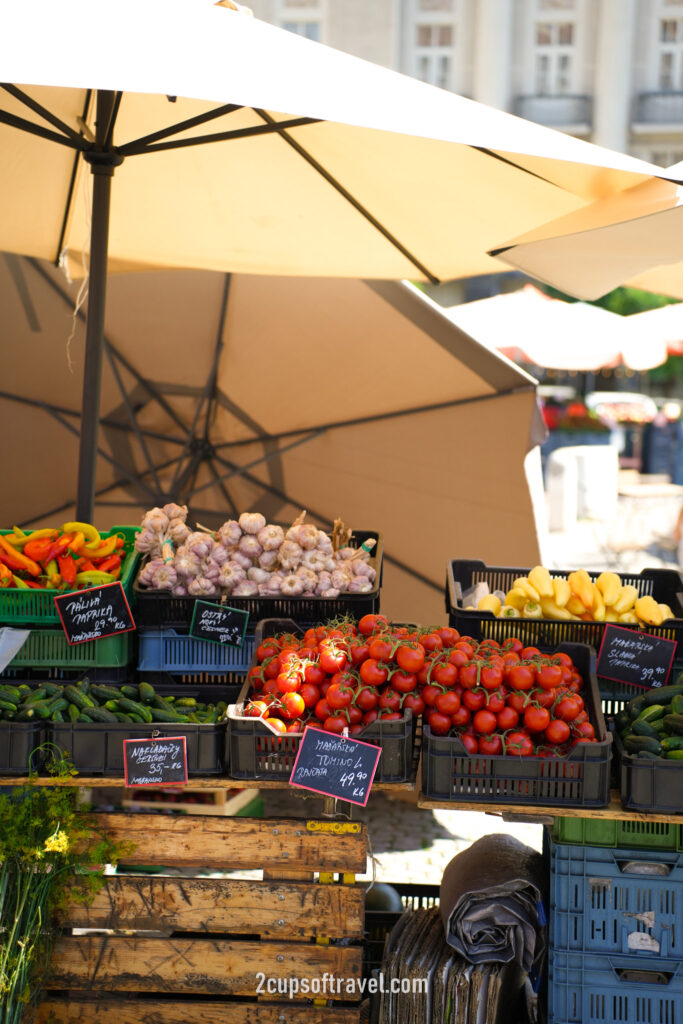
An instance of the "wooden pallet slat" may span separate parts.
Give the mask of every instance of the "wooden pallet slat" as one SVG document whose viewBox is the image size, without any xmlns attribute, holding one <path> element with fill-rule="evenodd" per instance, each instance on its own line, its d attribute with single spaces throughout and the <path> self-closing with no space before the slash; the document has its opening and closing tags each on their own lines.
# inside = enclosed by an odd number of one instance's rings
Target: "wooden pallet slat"
<svg viewBox="0 0 683 1024">
<path fill-rule="evenodd" d="M 92 814 L 93 828 L 107 833 L 114 841 L 134 843 L 134 863 L 147 865 L 244 869 L 275 867 L 298 871 L 314 871 L 323 868 L 328 871 L 363 873 L 366 869 L 367 826 L 357 823 L 324 822 L 290 819 L 221 818 L 185 815 L 174 817 L 140 814 L 128 815 L 114 814 Z"/>
<path fill-rule="evenodd" d="M 208 878 L 180 878 L 124 875 L 109 877 L 90 905 L 72 904 L 61 913 L 61 927 L 148 931 L 259 935 L 263 937 L 291 940 L 314 939 L 324 921 L 325 934 L 332 938 L 362 939 L 364 923 L 364 890 L 361 886 L 311 884 L 286 881 L 227 880 Z"/>
<path fill-rule="evenodd" d="M 307 981 L 309 985 L 316 977 L 322 983 L 324 974 L 339 979 L 359 979 L 361 975 L 361 951 L 358 947 L 261 941 L 236 941 L 212 939 L 146 938 L 89 934 L 77 936 L 65 936 L 58 939 L 52 957 L 48 987 L 52 989 L 90 989 L 95 985 L 106 991 L 135 992 L 199 993 L 209 995 L 232 995 L 259 996 L 262 983 L 260 978 Z M 348 999 L 348 994 L 335 994 L 331 998 Z"/>
<path fill-rule="evenodd" d="M 51 996 L 38 1009 L 36 1024 L 210 1024 L 300 1024 L 358 1024 L 358 1009 L 332 1006 L 326 1007 L 298 1006 L 292 1003 L 263 1003 L 225 1002 L 210 1000 L 180 1002 L 169 999 L 103 999 L 101 995 L 93 995 L 86 999 Z"/>
</svg>

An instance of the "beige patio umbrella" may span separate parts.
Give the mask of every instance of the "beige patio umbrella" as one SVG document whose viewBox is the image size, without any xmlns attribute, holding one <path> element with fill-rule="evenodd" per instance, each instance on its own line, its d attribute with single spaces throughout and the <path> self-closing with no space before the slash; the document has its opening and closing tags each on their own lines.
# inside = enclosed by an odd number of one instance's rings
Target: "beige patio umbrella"
<svg viewBox="0 0 683 1024">
<path fill-rule="evenodd" d="M 256 508 L 274 521 L 292 521 L 303 507 L 322 526 L 340 516 L 352 527 L 382 532 L 386 556 L 383 603 L 395 618 L 443 621 L 445 568 L 449 557 L 483 558 L 491 564 L 533 565 L 539 559 L 533 507 L 525 472 L 527 450 L 540 440 L 533 379 L 456 328 L 430 299 L 411 285 L 348 279 L 275 277 L 190 271 L 120 274 L 110 279 L 94 518 L 101 527 L 140 522 L 141 513 L 166 495 L 189 505 L 194 520 L 215 527 L 235 513 Z M 74 515 L 73 467 L 78 449 L 80 374 L 85 347 L 82 321 L 67 347 L 76 285 L 66 288 L 60 273 L 47 263 L 11 256 L 0 257 L 0 301 L 3 311 L 3 365 L 0 412 L 8 441 L 3 450 L 2 522 L 36 526 L 61 523 Z"/>
<path fill-rule="evenodd" d="M 485 254 L 498 240 L 649 178 L 655 168 L 489 108 L 288 33 L 208 0 L 59 0 L 9 0 L 0 6 L 3 94 L 0 110 L 0 249 L 64 262 L 75 273 L 89 251 L 88 339 L 83 388 L 78 506 L 81 516 L 91 515 L 107 268 L 190 267 L 249 273 L 295 274 L 437 281 L 490 270 L 498 265 Z"/>
<path fill-rule="evenodd" d="M 515 361 L 539 367 L 572 371 L 590 371 L 623 365 L 636 370 L 645 370 L 662 364 L 667 359 L 667 346 L 664 338 L 651 331 L 635 329 L 638 317 L 624 317 L 596 306 L 580 302 L 573 303 L 549 297 L 529 283 L 519 290 L 453 306 L 446 310 L 449 318 L 481 343 L 499 351 Z"/>
<path fill-rule="evenodd" d="M 683 165 L 679 164 L 662 173 L 672 180 L 657 177 L 595 202 L 527 232 L 495 247 L 491 252 L 511 266 L 581 299 L 596 299 L 620 285 L 626 284 L 683 299 Z"/>
</svg>

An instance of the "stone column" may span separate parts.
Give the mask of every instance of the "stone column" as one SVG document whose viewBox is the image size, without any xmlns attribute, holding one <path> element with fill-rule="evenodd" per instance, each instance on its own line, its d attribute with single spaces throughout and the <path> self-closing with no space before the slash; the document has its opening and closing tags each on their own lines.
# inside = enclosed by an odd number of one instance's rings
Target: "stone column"
<svg viewBox="0 0 683 1024">
<path fill-rule="evenodd" d="M 592 142 L 619 152 L 628 152 L 632 96 L 635 31 L 636 0 L 601 0 L 599 11 L 595 65 Z"/>
<path fill-rule="evenodd" d="M 511 55 L 513 32 L 513 9 L 512 0 L 476 0 L 474 9 L 475 15 L 474 71 L 473 76 L 473 99 L 502 110 L 510 110 L 511 74 Z"/>
</svg>

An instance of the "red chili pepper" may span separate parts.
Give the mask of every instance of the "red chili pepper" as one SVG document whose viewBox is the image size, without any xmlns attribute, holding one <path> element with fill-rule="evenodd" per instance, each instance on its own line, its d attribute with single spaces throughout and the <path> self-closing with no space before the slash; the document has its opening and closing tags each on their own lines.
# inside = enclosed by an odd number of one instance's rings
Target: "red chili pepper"
<svg viewBox="0 0 683 1024">
<path fill-rule="evenodd" d="M 0 535 L 0 560 L 9 568 L 14 572 L 20 572 L 24 571 L 35 577 L 40 576 L 42 571 L 39 565 L 31 559 L 25 556 L 20 552 L 13 549 L 9 544 L 3 543 L 3 539 Z"/>
<path fill-rule="evenodd" d="M 65 552 L 73 538 L 73 534 L 62 534 L 51 546 L 43 560 L 47 563 L 61 555 Z"/>
<path fill-rule="evenodd" d="M 70 556 L 65 556 L 59 555 L 57 558 L 59 568 L 59 572 L 64 582 L 70 585 L 75 585 L 76 581 L 77 569 L 75 562 Z"/>
<path fill-rule="evenodd" d="M 78 572 L 92 571 L 96 569 L 96 567 L 92 561 L 82 556 L 74 560 L 78 568 Z"/>
<path fill-rule="evenodd" d="M 113 555 L 108 558 L 100 562 L 97 566 L 97 570 L 99 571 L 111 573 L 116 569 L 118 569 L 121 565 L 121 556 L 117 555 Z"/>
</svg>

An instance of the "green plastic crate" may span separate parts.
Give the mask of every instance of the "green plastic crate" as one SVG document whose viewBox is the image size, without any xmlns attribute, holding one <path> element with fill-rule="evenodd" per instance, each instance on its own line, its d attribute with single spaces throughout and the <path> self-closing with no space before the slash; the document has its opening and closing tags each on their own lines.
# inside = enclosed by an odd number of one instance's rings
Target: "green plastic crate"
<svg viewBox="0 0 683 1024">
<path fill-rule="evenodd" d="M 668 823 L 645 821 L 607 820 L 565 817 L 557 817 L 554 821 L 552 836 L 554 843 L 643 850 L 683 851 L 683 826 Z"/>
<path fill-rule="evenodd" d="M 7 587 L 0 590 L 0 625 L 59 625 L 60 621 L 54 602 L 55 591 Z M 140 528 L 133 526 L 115 526 L 107 531 L 102 531 L 100 535 L 104 539 L 119 533 L 124 535 L 127 545 L 130 549 L 122 564 L 120 578 L 125 593 L 130 603 L 132 596 L 132 585 L 141 556 L 132 546 L 134 539 Z M 7 535 L 13 531 L 6 529 L 0 531 L 0 535 Z"/>
<path fill-rule="evenodd" d="M 60 629 L 31 630 L 30 634 L 23 646 L 7 667 L 8 671 L 19 669 L 71 669 L 84 670 L 98 668 L 124 668 L 131 664 L 133 655 L 133 631 L 73 645 L 69 645 L 64 632 Z"/>
</svg>

